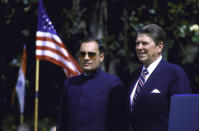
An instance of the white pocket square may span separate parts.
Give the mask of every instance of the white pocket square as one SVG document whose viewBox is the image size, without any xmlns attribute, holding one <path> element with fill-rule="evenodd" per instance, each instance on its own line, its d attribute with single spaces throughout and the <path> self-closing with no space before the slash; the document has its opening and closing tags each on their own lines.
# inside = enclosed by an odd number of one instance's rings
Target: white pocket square
<svg viewBox="0 0 199 131">
<path fill-rule="evenodd" d="M 153 89 L 155 90 L 151 91 L 151 93 L 162 93 L 157 89 Z"/>
</svg>

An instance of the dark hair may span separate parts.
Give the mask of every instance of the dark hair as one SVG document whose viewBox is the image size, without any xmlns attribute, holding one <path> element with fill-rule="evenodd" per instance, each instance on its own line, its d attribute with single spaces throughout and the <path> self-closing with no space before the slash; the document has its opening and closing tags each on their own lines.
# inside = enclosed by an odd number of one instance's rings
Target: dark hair
<svg viewBox="0 0 199 131">
<path fill-rule="evenodd" d="M 85 38 L 79 42 L 79 46 L 78 49 L 79 51 L 81 46 L 83 42 L 84 43 L 85 43 L 89 42 L 94 41 L 98 44 L 98 48 L 100 52 L 100 53 L 104 53 L 104 48 L 101 40 L 90 37 L 87 37 Z"/>
<path fill-rule="evenodd" d="M 166 40 L 166 34 L 163 28 L 155 24 L 150 24 L 143 26 L 138 32 L 138 34 L 142 34 L 142 33 L 147 35 L 153 39 L 156 44 L 161 43 L 159 42 L 164 42 L 165 44 Z"/>
</svg>

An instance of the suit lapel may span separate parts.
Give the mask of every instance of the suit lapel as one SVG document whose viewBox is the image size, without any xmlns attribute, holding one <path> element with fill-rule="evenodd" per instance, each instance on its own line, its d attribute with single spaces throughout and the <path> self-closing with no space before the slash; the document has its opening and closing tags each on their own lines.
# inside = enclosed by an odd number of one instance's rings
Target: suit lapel
<svg viewBox="0 0 199 131">
<path fill-rule="evenodd" d="M 142 88 L 140 93 L 144 92 L 148 92 L 147 91 L 152 89 L 155 87 L 152 85 L 156 85 L 156 82 L 160 82 L 158 81 L 161 74 L 161 72 L 162 74 L 164 70 L 163 69 L 163 68 L 166 63 L 166 61 L 162 59 L 155 69 L 150 76 Z"/>
<path fill-rule="evenodd" d="M 167 62 L 163 59 L 162 59 L 155 69 L 150 76 L 144 85 L 141 89 L 140 94 L 139 92 L 138 96 L 143 93 L 147 92 L 152 89 L 153 89 L 156 84 L 156 82 L 160 82 L 158 81 L 159 79 L 159 77 L 164 70 L 165 65 L 166 67 Z M 138 68 L 132 76 L 131 80 L 135 80 L 133 81 L 131 81 L 129 88 L 129 94 L 130 96 L 132 92 L 138 79 L 140 75 L 142 70 L 142 66 Z"/>
<path fill-rule="evenodd" d="M 133 81 L 131 81 L 129 89 L 129 94 L 131 94 L 139 77 L 141 73 L 142 69 L 142 67 L 140 67 L 134 72 L 136 72 L 133 76 L 131 80 L 135 80 Z"/>
</svg>

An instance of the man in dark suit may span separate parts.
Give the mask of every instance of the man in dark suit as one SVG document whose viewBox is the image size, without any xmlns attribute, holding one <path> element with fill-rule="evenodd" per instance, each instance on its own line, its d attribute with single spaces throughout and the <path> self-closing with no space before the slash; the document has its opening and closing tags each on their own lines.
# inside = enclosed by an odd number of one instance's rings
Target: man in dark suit
<svg viewBox="0 0 199 131">
<path fill-rule="evenodd" d="M 130 88 L 129 92 L 130 96 L 130 106 L 131 114 L 130 112 L 131 124 L 130 131 L 168 131 L 168 122 L 170 103 L 170 97 L 174 94 L 185 94 L 191 92 L 189 81 L 186 74 L 182 68 L 174 64 L 169 63 L 165 61 L 162 57 L 161 53 L 163 49 L 165 43 L 165 39 L 166 35 L 164 30 L 159 26 L 154 24 L 150 24 L 141 28 L 138 32 L 135 49 L 139 60 L 144 65 L 137 69 L 134 74 L 131 80 Z"/>
<path fill-rule="evenodd" d="M 82 75 L 70 78 L 65 81 L 61 96 L 60 107 L 58 117 L 57 131 L 128 131 L 128 111 L 129 107 L 128 98 L 128 91 L 124 87 L 120 79 L 114 75 L 108 74 L 104 72 L 100 69 L 100 65 L 104 58 L 104 53 L 102 43 L 98 40 L 89 38 L 84 40 L 80 44 L 80 48 L 78 54 L 78 60 L 81 67 L 83 71 Z"/>
</svg>

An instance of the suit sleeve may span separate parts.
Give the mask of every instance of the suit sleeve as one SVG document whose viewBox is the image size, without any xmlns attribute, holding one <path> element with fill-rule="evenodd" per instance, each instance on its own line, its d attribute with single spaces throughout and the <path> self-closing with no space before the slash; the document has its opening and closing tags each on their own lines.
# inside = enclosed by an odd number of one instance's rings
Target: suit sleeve
<svg viewBox="0 0 199 131">
<path fill-rule="evenodd" d="M 178 67 L 178 69 L 177 67 L 174 73 L 173 73 L 171 85 L 169 90 L 170 94 L 170 95 L 177 94 L 187 94 L 191 93 L 191 89 L 190 85 L 189 80 L 186 74 L 182 68 Z"/>
<path fill-rule="evenodd" d="M 128 90 L 125 88 L 120 80 L 116 80 L 115 82 L 114 80 L 114 85 L 111 91 L 110 97 L 109 110 L 109 119 L 110 131 L 126 131 L 128 130 L 129 118 L 129 105 Z"/>
</svg>

